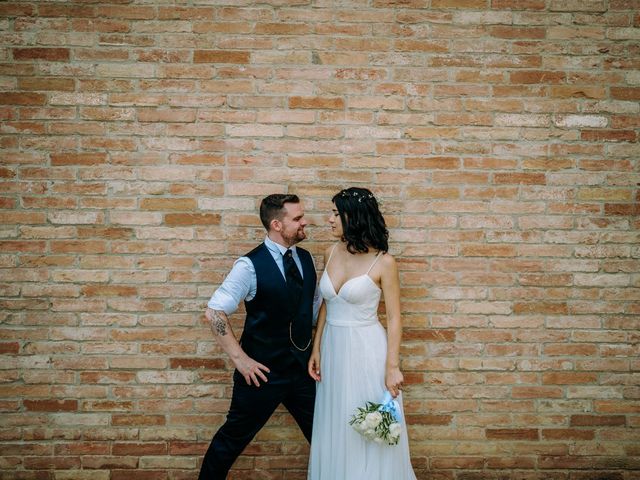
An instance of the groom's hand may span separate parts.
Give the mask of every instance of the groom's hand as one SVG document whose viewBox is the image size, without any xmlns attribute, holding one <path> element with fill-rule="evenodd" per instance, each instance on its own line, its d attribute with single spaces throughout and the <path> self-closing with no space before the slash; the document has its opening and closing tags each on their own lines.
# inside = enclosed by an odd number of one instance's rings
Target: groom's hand
<svg viewBox="0 0 640 480">
<path fill-rule="evenodd" d="M 263 372 L 269 373 L 270 371 L 268 367 L 254 360 L 246 354 L 236 363 L 236 367 L 243 377 L 248 385 L 254 384 L 258 388 L 260 385 L 260 379 L 265 383 L 269 381 Z"/>
</svg>

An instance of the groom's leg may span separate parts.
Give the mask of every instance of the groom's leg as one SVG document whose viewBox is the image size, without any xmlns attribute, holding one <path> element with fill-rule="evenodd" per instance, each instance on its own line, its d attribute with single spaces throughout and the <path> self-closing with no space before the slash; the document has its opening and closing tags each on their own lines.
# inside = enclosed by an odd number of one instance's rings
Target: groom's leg
<svg viewBox="0 0 640 480">
<path fill-rule="evenodd" d="M 297 372 L 286 397 L 282 401 L 283 404 L 295 419 L 306 439 L 310 442 L 312 433 L 314 406 L 315 402 L 316 386 L 315 381 L 310 377 L 306 371 Z"/>
<path fill-rule="evenodd" d="M 225 480 L 229 470 L 237 458 L 267 421 L 281 402 L 284 395 L 283 386 L 277 382 L 264 383 L 259 387 L 246 385 L 244 378 L 236 372 L 234 376 L 234 383 L 232 399 L 226 422 L 222 426 L 215 435 L 205 455 L 198 480 Z"/>
</svg>

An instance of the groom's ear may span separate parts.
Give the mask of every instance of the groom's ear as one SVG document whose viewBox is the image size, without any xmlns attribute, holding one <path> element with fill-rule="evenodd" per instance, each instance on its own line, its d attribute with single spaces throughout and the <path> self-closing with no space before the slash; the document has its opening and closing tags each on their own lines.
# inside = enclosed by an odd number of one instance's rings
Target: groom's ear
<svg viewBox="0 0 640 480">
<path fill-rule="evenodd" d="M 282 230 L 282 223 L 281 221 L 277 219 L 273 219 L 270 223 L 270 229 L 274 231 L 279 232 Z"/>
</svg>

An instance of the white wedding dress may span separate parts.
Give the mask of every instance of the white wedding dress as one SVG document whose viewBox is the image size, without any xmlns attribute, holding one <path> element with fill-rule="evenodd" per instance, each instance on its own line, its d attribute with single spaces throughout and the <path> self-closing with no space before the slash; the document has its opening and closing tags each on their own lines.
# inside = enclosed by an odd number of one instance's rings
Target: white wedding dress
<svg viewBox="0 0 640 480">
<path fill-rule="evenodd" d="M 368 274 L 379 257 L 378 255 L 367 273 L 350 279 L 336 292 L 326 268 L 320 280 L 319 288 L 326 304 L 326 320 L 321 345 L 321 381 L 317 385 L 308 480 L 416 480 L 410 461 L 407 431 L 403 413 L 401 437 L 397 445 L 379 444 L 366 440 L 349 425 L 352 414 L 368 401 L 380 403 L 386 390 L 385 383 L 385 366 L 387 347 L 386 331 L 378 320 L 377 313 L 381 290 Z M 397 399 L 402 408 L 401 394 Z"/>
</svg>

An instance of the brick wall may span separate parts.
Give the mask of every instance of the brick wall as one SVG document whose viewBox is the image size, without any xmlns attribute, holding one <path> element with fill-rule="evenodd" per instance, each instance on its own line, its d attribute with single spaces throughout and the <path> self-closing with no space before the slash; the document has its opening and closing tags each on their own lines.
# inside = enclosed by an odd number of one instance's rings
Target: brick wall
<svg viewBox="0 0 640 480">
<path fill-rule="evenodd" d="M 264 237 L 255 212 L 260 198 L 270 192 L 294 192 L 303 196 L 312 225 L 306 246 L 317 255 L 330 241 L 325 223 L 331 194 L 348 185 L 370 186 L 381 198 L 401 272 L 404 319 L 403 368 L 409 383 L 406 399 L 413 460 L 419 479 L 627 480 L 640 478 L 640 334 L 639 192 L 640 4 L 637 0 L 395 0 L 311 2 L 307 0 L 148 2 L 0 2 L 1 61 L 0 314 L 1 384 L 0 479 L 87 480 L 192 480 L 211 436 L 224 419 L 230 395 L 230 364 L 201 318 L 204 304 L 235 258 Z M 233 479 L 304 480 L 309 449 L 286 411 L 280 410 L 237 463 Z"/>
</svg>

